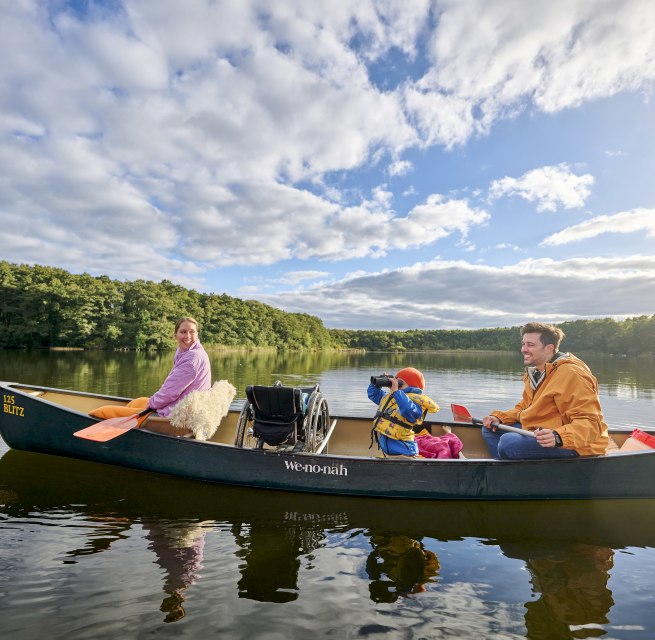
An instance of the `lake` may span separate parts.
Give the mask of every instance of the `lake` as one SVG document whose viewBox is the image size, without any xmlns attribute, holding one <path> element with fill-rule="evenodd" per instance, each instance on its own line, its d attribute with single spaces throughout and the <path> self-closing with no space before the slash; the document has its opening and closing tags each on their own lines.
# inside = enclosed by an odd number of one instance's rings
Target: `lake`
<svg viewBox="0 0 655 640">
<path fill-rule="evenodd" d="M 0 635 L 13 638 L 132 638 L 212 636 L 230 638 L 540 638 L 654 638 L 655 624 L 651 588 L 655 562 L 655 500 L 522 503 L 471 503 L 413 502 L 303 495 L 216 486 L 55 457 L 11 451 L 0 440 Z M 228 378 L 237 388 L 242 402 L 246 384 L 304 384 L 319 382 L 333 414 L 373 415 L 375 406 L 365 397 L 369 376 L 414 365 L 425 373 L 427 393 L 442 406 L 442 415 L 450 420 L 450 402 L 467 405 L 475 416 L 514 405 L 521 392 L 521 359 L 518 353 L 341 354 L 255 353 L 211 353 L 214 379 Z M 124 396 L 147 395 L 155 391 L 171 367 L 172 353 L 34 352 L 0 351 L 0 379 Z M 625 427 L 655 427 L 655 363 L 650 359 L 586 356 L 599 381 L 601 401 L 608 424 Z"/>
</svg>

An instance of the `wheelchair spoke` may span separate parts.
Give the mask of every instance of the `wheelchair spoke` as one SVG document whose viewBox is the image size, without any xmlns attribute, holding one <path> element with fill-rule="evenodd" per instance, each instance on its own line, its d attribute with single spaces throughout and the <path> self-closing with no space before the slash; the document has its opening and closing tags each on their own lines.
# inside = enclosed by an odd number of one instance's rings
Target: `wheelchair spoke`
<svg viewBox="0 0 655 640">
<path fill-rule="evenodd" d="M 239 416 L 236 432 L 235 445 L 239 447 L 254 448 L 258 446 L 258 438 L 253 433 L 254 416 L 253 415 L 252 407 L 248 401 L 246 401 Z"/>
<path fill-rule="evenodd" d="M 306 451 L 313 452 L 319 447 L 326 435 L 329 423 L 329 415 L 326 401 L 323 395 L 319 392 L 315 392 L 310 399 L 305 422 L 305 435 Z"/>
</svg>

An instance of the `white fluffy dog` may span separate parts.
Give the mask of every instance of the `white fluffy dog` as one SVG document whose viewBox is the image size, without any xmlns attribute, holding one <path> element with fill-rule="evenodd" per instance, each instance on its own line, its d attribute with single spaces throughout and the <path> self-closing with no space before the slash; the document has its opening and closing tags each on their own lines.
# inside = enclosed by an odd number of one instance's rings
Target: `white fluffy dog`
<svg viewBox="0 0 655 640">
<path fill-rule="evenodd" d="M 236 395 L 236 388 L 226 380 L 221 380 L 214 383 L 210 389 L 205 391 L 193 391 L 176 405 L 172 410 L 169 417 L 172 426 L 181 429 L 191 430 L 196 440 L 206 440 L 212 437 L 216 431 L 223 417 L 227 415 L 231 403 Z"/>
</svg>

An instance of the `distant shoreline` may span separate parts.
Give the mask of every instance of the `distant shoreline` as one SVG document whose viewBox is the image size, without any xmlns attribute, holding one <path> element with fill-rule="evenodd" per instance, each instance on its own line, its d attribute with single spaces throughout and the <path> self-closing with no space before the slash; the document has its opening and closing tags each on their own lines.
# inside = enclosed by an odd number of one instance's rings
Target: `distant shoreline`
<svg viewBox="0 0 655 640">
<path fill-rule="evenodd" d="M 436 350 L 373 350 L 357 348 L 297 349 L 287 349 L 274 347 L 252 346 L 234 346 L 210 345 L 202 344 L 208 353 L 255 353 L 296 352 L 369 354 L 389 354 L 397 356 L 410 355 L 486 355 L 501 354 L 520 355 L 519 350 L 450 349 Z M 91 348 L 55 346 L 57 347 L 0 347 L 1 351 L 41 351 L 64 352 L 72 351 L 79 352 L 148 352 L 153 353 L 174 351 L 176 348 L 161 349 L 113 348 Z M 579 350 L 574 352 L 583 356 L 600 355 L 616 358 L 625 358 L 630 357 L 655 359 L 655 353 L 649 352 L 636 354 L 612 353 L 597 351 Z"/>
</svg>

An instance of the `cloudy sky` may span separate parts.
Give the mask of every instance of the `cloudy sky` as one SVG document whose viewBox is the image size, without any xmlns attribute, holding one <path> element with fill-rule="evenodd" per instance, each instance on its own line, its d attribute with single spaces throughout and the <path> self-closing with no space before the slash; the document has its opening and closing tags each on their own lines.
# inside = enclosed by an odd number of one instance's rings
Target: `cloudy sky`
<svg viewBox="0 0 655 640">
<path fill-rule="evenodd" d="M 46 265 L 124 280 L 168 280 L 197 290 L 259 300 L 287 310 L 317 314 L 327 327 L 396 329 L 512 326 L 534 318 L 548 321 L 655 314 L 655 2 L 648 0 L 171 0 L 0 0 L 0 257 L 11 262 Z"/>
</svg>

